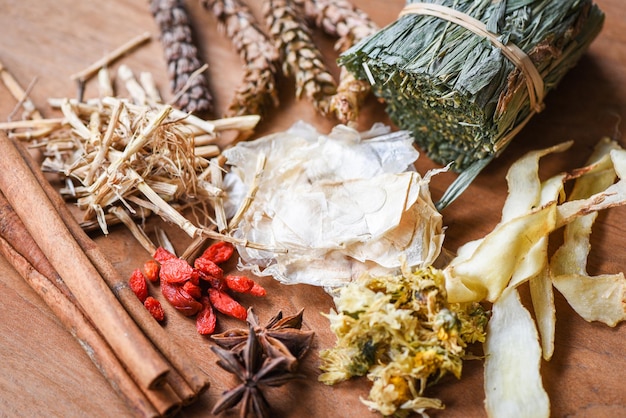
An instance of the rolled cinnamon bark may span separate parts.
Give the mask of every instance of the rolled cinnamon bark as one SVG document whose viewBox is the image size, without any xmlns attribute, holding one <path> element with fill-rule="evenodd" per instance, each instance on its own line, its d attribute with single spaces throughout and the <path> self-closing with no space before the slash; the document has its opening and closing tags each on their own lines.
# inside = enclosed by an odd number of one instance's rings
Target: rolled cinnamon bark
<svg viewBox="0 0 626 418">
<path fill-rule="evenodd" d="M 125 401 L 128 407 L 135 415 L 147 418 L 158 417 L 160 414 L 128 374 L 104 339 L 98 333 L 76 305 L 48 278 L 39 272 L 8 243 L 4 238 L 0 237 L 0 252 L 31 287 L 44 301 L 56 317 L 60 320 L 63 325 L 80 343 L 92 361 L 115 390 Z"/>
<path fill-rule="evenodd" d="M 167 364 L 119 302 L 85 254 L 65 225 L 64 222 L 15 146 L 4 133 L 0 133 L 0 170 L 3 174 L 0 178 L 0 189 L 31 235 L 37 238 L 37 243 L 46 257 L 61 277 L 89 318 L 109 344 L 117 356 L 141 387 L 146 388 L 154 388 L 162 384 L 169 370 Z"/>
<path fill-rule="evenodd" d="M 121 277 L 115 268 L 102 251 L 96 244 L 82 229 L 67 207 L 62 197 L 46 179 L 35 161 L 22 144 L 16 143 L 16 148 L 30 169 L 33 175 L 56 208 L 73 237 L 96 268 L 120 302 L 138 325 L 189 385 L 197 397 L 209 388 L 210 382 L 208 375 L 193 362 L 182 346 L 174 341 L 168 333 L 153 318 L 129 287 L 127 281 Z"/>
</svg>

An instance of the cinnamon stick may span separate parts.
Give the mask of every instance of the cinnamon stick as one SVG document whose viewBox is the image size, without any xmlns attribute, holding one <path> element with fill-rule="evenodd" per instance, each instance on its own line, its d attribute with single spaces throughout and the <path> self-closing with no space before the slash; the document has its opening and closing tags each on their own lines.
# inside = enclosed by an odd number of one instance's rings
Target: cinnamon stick
<svg viewBox="0 0 626 418">
<path fill-rule="evenodd" d="M 154 388 L 163 382 L 169 370 L 167 364 L 120 304 L 105 282 L 101 280 L 100 275 L 66 227 L 63 221 L 11 140 L 4 133 L 0 133 L 0 153 L 3 157 L 0 161 L 0 188 L 11 205 L 26 227 L 31 236 L 38 237 L 39 247 L 66 284 L 79 303 L 119 358 L 142 388 Z"/>
<path fill-rule="evenodd" d="M 81 344 L 92 361 L 112 386 L 125 400 L 130 409 L 142 416 L 153 416 L 153 411 L 159 416 L 168 416 L 178 411 L 183 404 L 196 395 L 189 394 L 189 387 L 181 389 L 180 376 L 169 371 L 167 384 L 155 389 L 146 389 L 138 394 L 136 390 L 141 390 L 124 369 L 106 342 L 84 314 L 81 307 L 77 305 L 74 297 L 42 252 L 6 199 L 0 191 L 0 251 L 34 290 L 41 296 L 64 326 Z M 147 402 L 154 408 L 149 408 Z"/>
<path fill-rule="evenodd" d="M 0 236 L 4 238 L 11 246 L 16 251 L 20 254 L 40 273 L 51 281 L 72 303 L 76 303 L 75 299 L 52 265 L 42 252 L 17 215 L 13 210 L 3 193 L 0 191 Z"/>
<path fill-rule="evenodd" d="M 78 340 L 92 361 L 111 385 L 126 402 L 127 406 L 135 415 L 148 418 L 160 416 L 152 404 L 127 373 L 111 349 L 104 340 L 95 330 L 79 309 L 47 278 L 31 266 L 28 261 L 17 252 L 4 238 L 0 237 L 0 253 L 12 264 L 15 269 L 43 300 L 68 331 Z"/>
<path fill-rule="evenodd" d="M 154 319 L 128 286 L 127 280 L 123 279 L 102 251 L 96 244 L 83 230 L 66 205 L 62 197 L 47 180 L 30 154 L 22 144 L 16 142 L 15 146 L 40 186 L 58 211 L 66 226 L 82 250 L 90 260 L 129 314 L 148 337 L 184 379 L 191 388 L 194 393 L 198 396 L 209 388 L 210 382 L 208 375 L 195 364 L 191 360 L 185 349 L 172 338 Z"/>
</svg>

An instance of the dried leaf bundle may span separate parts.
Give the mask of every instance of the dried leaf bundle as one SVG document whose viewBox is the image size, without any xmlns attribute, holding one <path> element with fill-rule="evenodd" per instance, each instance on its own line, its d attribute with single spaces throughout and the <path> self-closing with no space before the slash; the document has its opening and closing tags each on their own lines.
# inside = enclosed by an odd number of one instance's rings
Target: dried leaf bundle
<svg viewBox="0 0 626 418">
<path fill-rule="evenodd" d="M 212 11 L 218 20 L 224 33 L 232 42 L 244 63 L 244 74 L 242 83 L 237 89 L 234 97 L 228 109 L 227 115 L 234 116 L 238 115 L 255 114 L 262 115 L 269 106 L 278 106 L 279 102 L 276 87 L 276 82 L 278 59 L 279 54 L 273 43 L 261 29 L 247 6 L 238 0 L 203 0 L 204 6 Z"/>
<path fill-rule="evenodd" d="M 175 106 L 183 111 L 192 113 L 209 112 L 213 110 L 213 100 L 207 84 L 206 78 L 202 75 L 202 64 L 196 47 L 193 41 L 192 31 L 188 14 L 182 0 L 150 0 L 150 9 L 161 32 L 161 41 L 163 45 L 165 58 L 167 63 L 172 92 L 175 96 Z"/>
<path fill-rule="evenodd" d="M 460 172 L 467 171 L 471 167 L 478 170 L 500 152 L 535 112 L 540 111 L 542 95 L 555 87 L 565 74 L 577 61 L 600 31 L 604 14 L 589 0 L 566 0 L 557 2 L 546 0 L 515 0 L 505 1 L 477 0 L 416 2 L 408 0 L 405 15 L 344 53 L 339 61 L 360 79 L 369 80 L 376 95 L 384 99 L 391 119 L 402 128 L 413 131 L 416 143 L 434 160 L 443 164 L 453 163 L 452 169 Z M 495 39 L 488 39 L 444 17 L 421 14 L 410 8 L 430 9 L 443 6 L 463 14 L 479 21 Z M 529 85 L 529 76 L 504 53 L 515 45 L 532 61 L 542 80 Z M 533 87 L 537 88 L 537 104 L 533 103 Z M 495 45 L 500 41 L 505 47 Z"/>
</svg>

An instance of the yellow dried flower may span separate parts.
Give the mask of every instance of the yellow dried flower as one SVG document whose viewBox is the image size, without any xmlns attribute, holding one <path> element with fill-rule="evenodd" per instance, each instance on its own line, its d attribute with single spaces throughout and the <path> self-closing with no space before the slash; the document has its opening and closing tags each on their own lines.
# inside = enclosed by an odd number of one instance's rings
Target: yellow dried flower
<svg viewBox="0 0 626 418">
<path fill-rule="evenodd" d="M 368 400 L 362 400 L 365 404 L 385 415 L 405 416 L 412 411 L 422 413 L 427 408 L 443 408 L 440 401 L 422 396 L 427 385 L 448 373 L 460 378 L 465 348 L 468 343 L 484 340 L 487 315 L 479 304 L 448 304 L 442 272 L 434 268 L 425 268 L 412 272 L 406 271 L 396 276 L 374 277 L 366 275 L 338 290 L 334 300 L 337 310 L 329 312 L 330 327 L 337 337 L 336 346 L 320 353 L 322 373 L 318 379 L 327 384 L 334 384 L 355 376 L 367 376 L 373 383 Z"/>
</svg>

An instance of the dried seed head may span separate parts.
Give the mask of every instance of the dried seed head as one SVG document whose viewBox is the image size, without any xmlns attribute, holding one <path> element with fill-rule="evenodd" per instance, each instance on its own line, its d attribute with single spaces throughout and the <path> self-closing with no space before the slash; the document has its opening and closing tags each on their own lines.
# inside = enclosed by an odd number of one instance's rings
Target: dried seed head
<svg viewBox="0 0 626 418">
<path fill-rule="evenodd" d="M 242 82 L 236 91 L 227 113 L 229 116 L 252 114 L 262 115 L 269 106 L 278 106 L 278 97 L 276 89 L 276 81 L 278 52 L 268 37 L 259 27 L 255 18 L 246 5 L 237 0 L 204 0 L 203 5 L 212 11 L 220 23 L 220 27 L 227 37 L 232 41 L 244 64 L 244 73 Z"/>
<path fill-rule="evenodd" d="M 283 72 L 287 75 L 295 77 L 296 85 L 296 95 L 299 99 L 302 95 L 312 101 L 317 110 L 324 114 L 328 113 L 330 97 L 336 92 L 337 87 L 334 79 L 324 64 L 322 56 L 312 40 L 310 32 L 304 20 L 300 18 L 301 11 L 298 3 L 287 0 L 268 0 L 265 4 L 264 14 L 272 37 L 283 61 Z"/>
<path fill-rule="evenodd" d="M 211 112 L 213 107 L 213 100 L 208 88 L 206 79 L 201 73 L 202 62 L 199 58 L 197 48 L 193 42 L 192 31 L 188 14 L 181 0 L 150 0 L 150 10 L 161 32 L 161 39 L 168 68 L 168 72 L 171 82 L 171 89 L 175 97 L 175 106 L 186 112 L 192 113 Z"/>
</svg>

